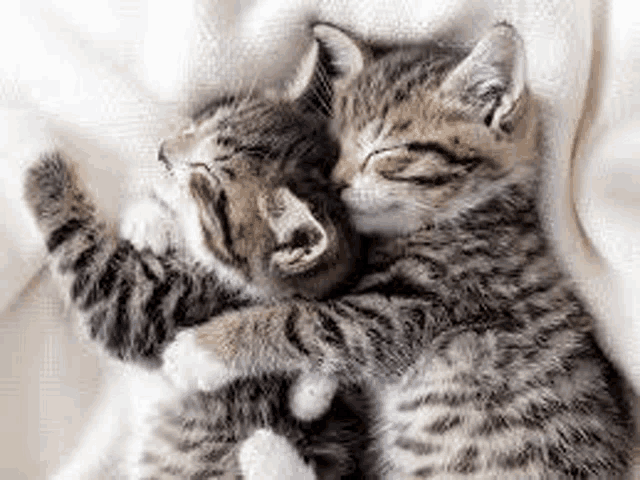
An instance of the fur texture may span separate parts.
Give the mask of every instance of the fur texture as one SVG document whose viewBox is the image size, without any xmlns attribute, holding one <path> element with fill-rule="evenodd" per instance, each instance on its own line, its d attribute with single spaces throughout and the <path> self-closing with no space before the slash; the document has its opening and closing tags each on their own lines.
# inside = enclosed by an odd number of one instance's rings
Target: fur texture
<svg viewBox="0 0 640 480">
<path fill-rule="evenodd" d="M 120 237 L 100 219 L 71 166 L 59 153 L 44 156 L 28 172 L 24 195 L 45 237 L 54 270 L 80 313 L 80 334 L 116 358 L 152 369 L 162 365 L 163 372 L 182 393 L 168 399 L 158 398 L 142 419 L 156 425 L 134 439 L 133 478 L 182 478 L 185 474 L 208 477 L 241 474 L 235 461 L 238 445 L 258 429 L 270 428 L 278 416 L 260 414 L 275 408 L 286 423 L 279 433 L 292 440 L 302 459 L 325 478 L 353 473 L 366 440 L 363 403 L 331 405 L 337 384 L 330 381 L 313 413 L 319 415 L 332 408 L 328 422 L 303 424 L 284 413 L 289 396 L 282 396 L 291 382 L 263 376 L 248 383 L 240 379 L 215 395 L 193 393 L 208 386 L 198 381 L 198 362 L 179 368 L 200 355 L 196 352 L 180 350 L 176 333 L 212 319 L 219 312 L 269 298 L 282 298 L 293 295 L 322 296 L 342 282 L 351 270 L 357 247 L 342 205 L 327 180 L 328 172 L 336 158 L 334 144 L 328 139 L 322 118 L 302 112 L 294 103 L 247 96 L 237 99 L 222 99 L 197 117 L 190 128 L 165 141 L 158 156 L 171 173 L 176 191 L 168 202 L 160 198 L 150 204 L 132 209 L 135 215 L 165 215 L 161 223 L 129 222 L 130 241 Z M 205 404 L 224 417 L 208 417 L 208 427 L 236 433 L 222 440 L 212 439 L 210 430 L 206 441 L 190 442 L 192 432 L 179 421 L 196 407 L 207 413 Z M 218 383 L 234 379 L 238 373 L 207 360 L 208 371 L 216 370 Z M 190 407 L 179 411 L 168 408 L 177 400 Z M 164 227 L 175 224 L 183 239 Z M 163 435 L 171 421 L 174 425 L 173 436 Z M 180 363 L 173 359 L 179 351 Z"/>
<path fill-rule="evenodd" d="M 219 321 L 199 327 L 197 343 L 234 368 L 254 372 L 306 367 L 372 386 L 378 404 L 373 474 L 389 478 L 534 478 L 619 478 L 627 471 L 633 427 L 617 373 L 595 342 L 592 330 L 593 319 L 557 260 L 546 236 L 537 209 L 540 169 L 536 148 L 538 137 L 535 102 L 526 89 L 525 58 L 521 39 L 512 27 L 500 24 L 486 34 L 470 52 L 438 45 L 370 49 L 330 26 L 315 27 L 319 39 L 333 55 L 338 76 L 334 84 L 333 129 L 341 143 L 341 157 L 333 173 L 358 229 L 372 236 L 364 277 L 350 293 L 322 302 L 296 299 L 243 309 L 241 314 L 223 314 Z"/>
</svg>

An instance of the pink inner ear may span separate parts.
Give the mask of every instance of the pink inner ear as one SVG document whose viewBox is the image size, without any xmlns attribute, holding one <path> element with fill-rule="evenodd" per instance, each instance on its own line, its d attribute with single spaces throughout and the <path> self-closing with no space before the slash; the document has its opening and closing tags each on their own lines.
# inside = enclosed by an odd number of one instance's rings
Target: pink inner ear
<svg viewBox="0 0 640 480">
<path fill-rule="evenodd" d="M 458 98 L 466 104 L 474 105 L 473 109 L 485 124 L 497 128 L 504 123 L 506 127 L 509 122 L 503 122 L 502 117 L 513 110 L 514 105 L 523 93 L 525 80 L 525 63 L 524 46 L 521 38 L 512 27 L 500 25 L 489 31 L 478 43 L 470 53 L 448 76 L 440 88 L 444 95 Z M 475 98 L 477 102 L 469 102 L 469 97 Z"/>
<path fill-rule="evenodd" d="M 334 27 L 322 24 L 317 24 L 313 30 L 315 38 L 328 50 L 334 66 L 338 71 L 340 77 L 339 81 L 344 82 L 348 82 L 363 69 L 365 60 L 363 52 L 357 42 L 351 38 L 344 32 Z"/>
<path fill-rule="evenodd" d="M 313 268 L 321 258 L 329 246 L 327 235 L 323 227 L 313 215 L 308 206 L 294 195 L 288 188 L 282 187 L 276 191 L 271 199 L 262 198 L 258 200 L 259 209 L 261 214 L 266 220 L 276 240 L 278 246 L 272 257 L 272 266 L 285 274 L 297 274 Z"/>
<path fill-rule="evenodd" d="M 290 101 L 294 101 L 302 96 L 309 87 L 315 71 L 318 58 L 318 46 L 315 41 L 303 56 L 292 79 L 287 84 L 284 95 L 285 98 Z"/>
</svg>

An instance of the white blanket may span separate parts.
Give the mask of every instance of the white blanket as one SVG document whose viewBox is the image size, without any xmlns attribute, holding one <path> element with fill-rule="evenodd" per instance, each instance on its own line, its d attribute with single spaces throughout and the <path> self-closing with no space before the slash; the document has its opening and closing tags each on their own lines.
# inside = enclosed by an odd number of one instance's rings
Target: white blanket
<svg viewBox="0 0 640 480">
<path fill-rule="evenodd" d="M 640 7 L 626 1 L 534 0 L 318 0 L 204 0 L 144 2 L 140 0 L 29 0 L 4 2 L 0 22 L 0 176 L 4 234 L 0 238 L 0 304 L 3 347 L 0 359 L 1 410 L 0 431 L 11 434 L 9 446 L 0 450 L 0 478 L 35 478 L 53 470 L 79 441 L 78 433 L 101 386 L 98 361 L 74 343 L 60 318 L 60 304 L 45 275 L 37 275 L 43 264 L 44 246 L 21 201 L 21 175 L 42 150 L 61 145 L 81 166 L 81 173 L 106 211 L 115 216 L 128 195 L 140 190 L 160 173 L 155 157 L 157 145 L 179 115 L 188 115 L 219 92 L 285 80 L 310 42 L 309 23 L 326 20 L 371 39 L 401 41 L 438 38 L 471 43 L 496 21 L 507 20 L 517 27 L 526 41 L 530 86 L 542 102 L 548 141 L 546 213 L 559 249 L 599 318 L 603 343 L 640 392 L 640 166 L 640 61 Z"/>
</svg>

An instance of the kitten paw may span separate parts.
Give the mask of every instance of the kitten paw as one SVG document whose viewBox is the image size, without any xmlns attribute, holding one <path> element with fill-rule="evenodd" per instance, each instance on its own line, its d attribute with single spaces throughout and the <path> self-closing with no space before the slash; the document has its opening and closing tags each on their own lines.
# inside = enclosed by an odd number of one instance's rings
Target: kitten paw
<svg viewBox="0 0 640 480">
<path fill-rule="evenodd" d="M 60 209 L 64 207 L 65 202 L 68 192 L 73 184 L 73 173 L 69 165 L 58 152 L 41 155 L 36 163 L 27 170 L 24 186 L 24 196 L 27 203 L 37 217 L 50 217 L 59 213 Z"/>
<path fill-rule="evenodd" d="M 238 453 L 238 459 L 243 476 L 248 480 L 258 479 L 263 480 L 271 479 L 276 480 L 294 479 L 305 480 L 315 480 L 316 476 L 312 468 L 304 462 L 300 455 L 286 438 L 275 433 L 268 429 L 259 429 L 250 437 L 242 443 Z"/>
<path fill-rule="evenodd" d="M 300 420 L 305 421 L 312 421 L 317 419 L 326 413 L 329 409 L 336 392 L 339 384 L 337 380 L 326 375 L 316 372 L 306 372 L 301 375 L 292 386 L 290 396 L 290 407 L 294 416 Z"/>
<path fill-rule="evenodd" d="M 41 229 L 46 232 L 51 228 L 58 226 L 62 220 L 90 218 L 94 213 L 95 208 L 83 188 L 78 181 L 73 165 L 65 159 L 60 152 L 51 152 L 43 155 L 27 170 L 23 188 L 23 196 Z"/>
<path fill-rule="evenodd" d="M 148 248 L 156 255 L 163 255 L 171 248 L 180 248 L 180 240 L 177 230 L 176 221 L 171 212 L 159 201 L 151 197 L 147 197 L 127 207 L 120 224 L 120 232 L 123 237 L 131 242 L 137 250 Z"/>
<path fill-rule="evenodd" d="M 242 375 L 230 367 L 215 358 L 212 354 L 197 346 L 195 339 L 195 333 L 191 331 L 183 331 L 178 334 L 175 339 L 166 349 L 163 354 L 163 361 L 162 372 L 167 380 L 180 391 L 192 391 L 196 389 L 207 391 L 213 391 L 226 385 Z"/>
</svg>

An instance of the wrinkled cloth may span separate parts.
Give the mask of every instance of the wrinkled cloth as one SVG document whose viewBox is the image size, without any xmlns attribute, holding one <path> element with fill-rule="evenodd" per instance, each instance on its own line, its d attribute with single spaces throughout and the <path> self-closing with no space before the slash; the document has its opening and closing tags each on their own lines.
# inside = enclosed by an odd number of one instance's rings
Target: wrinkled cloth
<svg viewBox="0 0 640 480">
<path fill-rule="evenodd" d="M 2 365 L 0 372 L 2 412 L 1 430 L 12 437 L 8 448 L 0 449 L 0 478 L 38 478 L 55 470 L 81 441 L 80 434 L 103 387 L 102 362 L 75 342 L 60 299 L 44 269 L 45 247 L 21 199 L 24 169 L 44 151 L 59 147 L 79 164 L 80 174 L 107 215 L 115 219 L 127 199 L 146 188 L 162 174 L 156 158 L 157 145 L 181 117 L 196 111 L 219 93 L 285 82 L 311 43 L 310 24 L 317 21 L 330 22 L 369 40 L 397 42 L 437 39 L 472 45 L 494 22 L 507 20 L 519 30 L 526 44 L 529 85 L 541 104 L 545 138 L 545 217 L 560 257 L 564 260 L 597 316 L 601 343 L 640 392 L 640 115 L 640 8 L 632 2 L 549 0 L 522 1 L 458 0 L 302 0 L 186 1 L 96 0 L 92 2 L 31 0 L 5 4 L 0 19 L 0 173 L 4 233 L 0 237 Z"/>
</svg>

